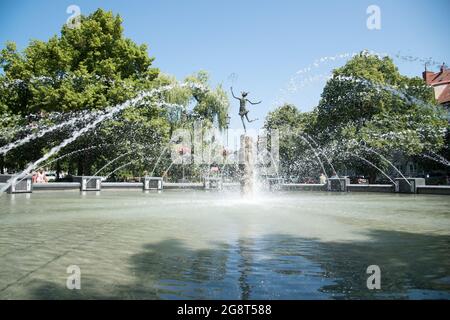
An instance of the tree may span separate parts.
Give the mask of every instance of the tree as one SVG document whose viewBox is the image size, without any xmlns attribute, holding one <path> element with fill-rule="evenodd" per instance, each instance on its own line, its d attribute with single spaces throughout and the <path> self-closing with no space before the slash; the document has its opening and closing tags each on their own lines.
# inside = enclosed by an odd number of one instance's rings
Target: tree
<svg viewBox="0 0 450 320">
<path fill-rule="evenodd" d="M 111 119 L 104 121 L 63 149 L 59 154 L 72 154 L 51 166 L 78 175 L 95 173 L 113 160 L 117 159 L 100 173 L 108 173 L 118 165 L 127 165 L 126 170 L 139 173 L 150 166 L 165 147 L 173 130 L 180 126 L 185 126 L 195 117 L 223 127 L 228 109 L 228 101 L 224 92 L 220 87 L 214 90 L 209 89 L 207 73 L 202 72 L 187 78 L 183 87 L 175 78 L 159 73 L 158 69 L 152 68 L 153 58 L 148 56 L 146 45 L 139 45 L 124 37 L 121 17 L 99 9 L 90 15 L 81 17 L 80 28 L 71 29 L 64 24 L 60 34 L 45 41 L 33 40 L 23 52 L 18 52 L 14 43 L 10 41 L 0 53 L 0 66 L 4 72 L 0 76 L 0 120 L 4 126 L 0 132 L 0 146 L 32 134 L 37 134 L 50 127 L 70 119 L 80 118 L 77 122 L 46 134 L 8 152 L 5 159 L 0 158 L 0 166 L 18 170 L 30 162 L 39 158 L 52 147 L 57 145 L 75 131 L 85 126 L 108 107 L 123 103 L 141 92 L 172 85 L 172 90 L 165 90 L 152 97 L 145 98 L 140 104 L 124 110 Z M 189 114 L 191 119 L 185 118 Z"/>
<path fill-rule="evenodd" d="M 14 127 L 20 128 L 16 135 L 2 135 L 3 144 L 40 130 L 44 127 L 59 123 L 74 116 L 73 112 L 100 110 L 123 102 L 135 96 L 138 92 L 155 87 L 158 70 L 151 67 L 153 59 L 148 56 L 146 45 L 138 45 L 123 36 L 122 19 L 117 15 L 99 9 L 87 17 L 82 16 L 80 27 L 72 29 L 64 25 L 59 36 L 55 36 L 46 41 L 33 40 L 23 52 L 18 52 L 14 43 L 9 42 L 0 54 L 0 65 L 4 72 L 0 77 L 0 110 L 4 119 L 7 112 L 22 117 L 9 124 L 8 132 L 13 132 Z M 43 137 L 10 152 L 5 160 L 9 167 L 21 168 L 27 162 L 38 158 L 53 145 L 57 144 L 77 128 L 83 127 L 87 123 L 80 121 L 72 128 L 64 128 Z M 105 150 L 95 149 L 78 154 L 78 174 L 89 173 L 95 159 Z M 98 140 L 97 130 L 82 137 L 64 150 L 68 152 L 90 146 Z M 156 130 L 154 118 L 159 112 L 127 111 L 124 116 L 130 120 L 139 115 L 141 124 L 147 121 Z M 115 146 L 117 150 L 126 135 L 120 135 L 116 124 L 113 136 L 109 135 L 111 140 L 116 142 Z M 108 121 L 97 129 L 101 130 L 113 123 Z M 130 121 L 126 121 L 119 126 L 125 127 Z M 62 112 L 61 116 L 55 112 Z"/>
<path fill-rule="evenodd" d="M 279 150 L 281 173 L 284 176 L 300 175 L 305 176 L 318 176 L 317 172 L 321 171 L 321 167 L 317 165 L 317 161 L 309 144 L 308 133 L 311 127 L 313 127 L 316 120 L 316 112 L 300 112 L 293 104 L 284 104 L 268 114 L 265 121 L 264 127 L 268 132 L 270 138 L 273 130 L 278 130 L 279 138 Z"/>
<path fill-rule="evenodd" d="M 285 174 L 294 174 L 307 176 L 316 175 L 320 169 L 318 157 L 323 162 L 325 171 L 329 173 L 334 168 L 343 173 L 353 172 L 368 176 L 371 182 L 381 175 L 378 169 L 361 159 L 366 159 L 382 170 L 387 169 L 389 165 L 379 154 L 391 161 L 417 158 L 421 153 L 440 150 L 446 144 L 445 138 L 448 127 L 445 110 L 435 104 L 433 92 L 419 77 L 409 78 L 401 75 L 391 59 L 387 57 L 382 58 L 362 52 L 347 62 L 344 66 L 333 71 L 333 75 L 324 88 L 318 107 L 311 112 L 301 113 L 294 105 L 283 105 L 267 115 L 265 129 L 280 129 L 280 160 L 284 167 Z"/>
<path fill-rule="evenodd" d="M 191 93 L 194 100 L 195 104 L 192 110 L 192 115 L 195 120 L 207 120 L 212 124 L 216 124 L 219 129 L 225 128 L 229 109 L 229 103 L 227 95 L 220 85 L 214 90 L 202 90 L 195 88 L 191 89 Z M 208 73 L 204 71 L 201 71 L 196 74 L 190 76 L 186 78 L 186 82 L 200 85 L 204 87 L 209 87 L 209 77 Z"/>
<path fill-rule="evenodd" d="M 187 77 L 184 81 L 185 86 L 176 88 L 165 93 L 165 100 L 172 103 L 176 103 L 182 106 L 182 108 L 171 108 L 168 115 L 171 128 L 171 134 L 175 129 L 180 128 L 188 130 L 190 134 L 191 144 L 191 155 L 200 155 L 202 151 L 194 149 L 199 145 L 194 146 L 194 130 L 202 130 L 202 144 L 203 150 L 209 150 L 214 145 L 218 146 L 207 137 L 210 129 L 214 128 L 223 129 L 226 125 L 226 120 L 229 108 L 229 103 L 227 95 L 220 85 L 213 89 L 210 86 L 208 73 L 205 71 L 200 71 Z M 191 174 L 200 177 L 206 168 L 192 164 L 189 169 Z M 168 167 L 171 162 L 168 155 L 161 164 L 160 168 L 163 172 L 163 167 Z M 171 171 L 177 174 L 182 173 L 176 165 Z M 176 83 L 174 79 L 169 77 L 167 80 L 171 83 Z M 174 149 L 179 148 L 181 146 L 174 144 Z M 201 128 L 195 125 L 201 122 Z"/>
<path fill-rule="evenodd" d="M 3 69 L 6 86 L 1 93 L 7 96 L 6 103 L 12 112 L 23 114 L 57 111 L 70 111 L 84 109 L 101 109 L 107 106 L 125 101 L 133 96 L 137 91 L 151 87 L 151 81 L 157 77 L 158 70 L 150 67 L 153 59 L 148 56 L 146 45 L 138 45 L 123 36 L 122 18 L 99 9 L 87 17 L 82 16 L 80 27 L 72 29 L 65 25 L 62 28 L 60 37 L 55 36 L 46 41 L 33 40 L 22 54 L 17 52 L 15 44 L 11 42 L 7 43 L 6 48 L 1 51 L 0 58 L 0 65 Z"/>
<path fill-rule="evenodd" d="M 382 58 L 362 52 L 349 61 L 345 66 L 334 70 L 332 78 L 328 81 L 323 91 L 319 105 L 317 109 L 318 114 L 317 123 L 313 131 L 320 137 L 320 142 L 333 141 L 338 141 L 340 145 L 341 163 L 347 163 L 367 174 L 374 181 L 377 170 L 369 167 L 358 159 L 350 160 L 347 153 L 357 153 L 369 159 L 381 168 L 385 168 L 388 164 L 366 149 L 374 149 L 392 159 L 417 155 L 426 150 L 438 150 L 443 146 L 447 124 L 443 108 L 435 104 L 432 88 L 427 87 L 422 79 L 416 77 L 410 78 L 401 75 L 391 59 L 387 57 Z M 361 148 L 360 142 L 365 144 L 367 148 Z"/>
</svg>

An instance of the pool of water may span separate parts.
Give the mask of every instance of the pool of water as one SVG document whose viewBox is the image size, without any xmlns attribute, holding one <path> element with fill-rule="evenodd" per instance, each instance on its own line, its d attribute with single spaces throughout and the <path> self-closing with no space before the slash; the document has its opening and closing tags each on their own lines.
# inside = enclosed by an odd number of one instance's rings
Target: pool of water
<svg viewBox="0 0 450 320">
<path fill-rule="evenodd" d="M 433 195 L 353 194 L 291 192 L 260 195 L 244 200 L 239 194 L 194 191 L 165 191 L 161 193 L 146 193 L 131 190 L 81 194 L 77 192 L 38 192 L 28 195 L 3 195 L 0 199 L 0 299 L 88 299 L 92 298 L 145 299 L 400 299 L 450 299 L 450 197 Z M 66 286 L 68 266 L 77 265 L 81 271 L 81 290 L 69 290 Z M 369 290 L 366 283 L 369 276 L 366 272 L 369 265 L 378 265 L 381 271 L 381 290 Z"/>
</svg>

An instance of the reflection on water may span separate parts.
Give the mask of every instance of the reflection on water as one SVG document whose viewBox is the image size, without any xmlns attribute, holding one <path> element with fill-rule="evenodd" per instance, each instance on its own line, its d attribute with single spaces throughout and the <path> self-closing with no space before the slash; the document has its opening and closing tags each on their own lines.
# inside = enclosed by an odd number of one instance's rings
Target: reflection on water
<svg viewBox="0 0 450 320">
<path fill-rule="evenodd" d="M 19 196 L 0 198 L 0 299 L 27 298 L 32 299 L 116 298 L 129 299 L 361 299 L 407 298 L 411 299 L 450 298 L 450 235 L 449 198 L 444 196 L 409 196 L 366 194 L 284 193 L 253 199 L 240 200 L 237 195 L 199 192 L 184 192 L 142 193 L 134 191 L 104 191 L 100 195 L 90 194 L 82 195 L 72 192 L 34 193 L 28 198 Z M 67 266 L 76 264 L 81 268 L 81 290 L 66 290 Z M 375 264 L 381 267 L 381 290 L 367 290 L 367 266 Z"/>
</svg>

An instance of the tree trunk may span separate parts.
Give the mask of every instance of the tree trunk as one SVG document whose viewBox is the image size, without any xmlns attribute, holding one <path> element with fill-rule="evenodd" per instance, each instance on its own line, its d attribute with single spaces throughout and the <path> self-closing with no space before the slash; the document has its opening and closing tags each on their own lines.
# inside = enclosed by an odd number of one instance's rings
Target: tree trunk
<svg viewBox="0 0 450 320">
<path fill-rule="evenodd" d="M 77 170 L 77 174 L 78 176 L 82 176 L 83 174 L 83 160 L 81 155 L 78 159 Z"/>
<path fill-rule="evenodd" d="M 75 172 L 75 166 L 76 166 L 74 162 L 74 161 L 71 160 L 69 163 L 68 168 L 68 174 L 73 176 Z"/>
<path fill-rule="evenodd" d="M 83 171 L 84 175 L 90 176 L 92 173 L 92 167 L 91 154 L 89 151 L 85 154 L 84 158 L 85 162 L 84 160 L 83 166 L 84 170 Z"/>
<path fill-rule="evenodd" d="M 59 159 L 56 163 L 56 180 L 59 181 L 60 179 L 60 177 L 61 167 Z"/>
<path fill-rule="evenodd" d="M 0 158 L 0 174 L 4 174 L 5 173 L 4 170 L 4 155 L 1 155 Z"/>
<path fill-rule="evenodd" d="M 92 168 L 90 164 L 89 163 L 85 163 L 84 170 L 85 175 L 89 175 L 88 176 L 92 174 Z"/>
</svg>

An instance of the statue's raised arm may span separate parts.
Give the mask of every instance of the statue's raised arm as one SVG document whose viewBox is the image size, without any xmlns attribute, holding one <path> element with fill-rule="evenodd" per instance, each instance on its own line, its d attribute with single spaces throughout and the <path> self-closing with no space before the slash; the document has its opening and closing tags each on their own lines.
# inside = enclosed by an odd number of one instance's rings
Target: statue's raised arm
<svg viewBox="0 0 450 320">
<path fill-rule="evenodd" d="M 233 89 L 234 88 L 230 87 L 231 92 L 233 97 L 236 99 L 240 100 L 240 98 L 239 98 L 234 95 Z"/>
</svg>

